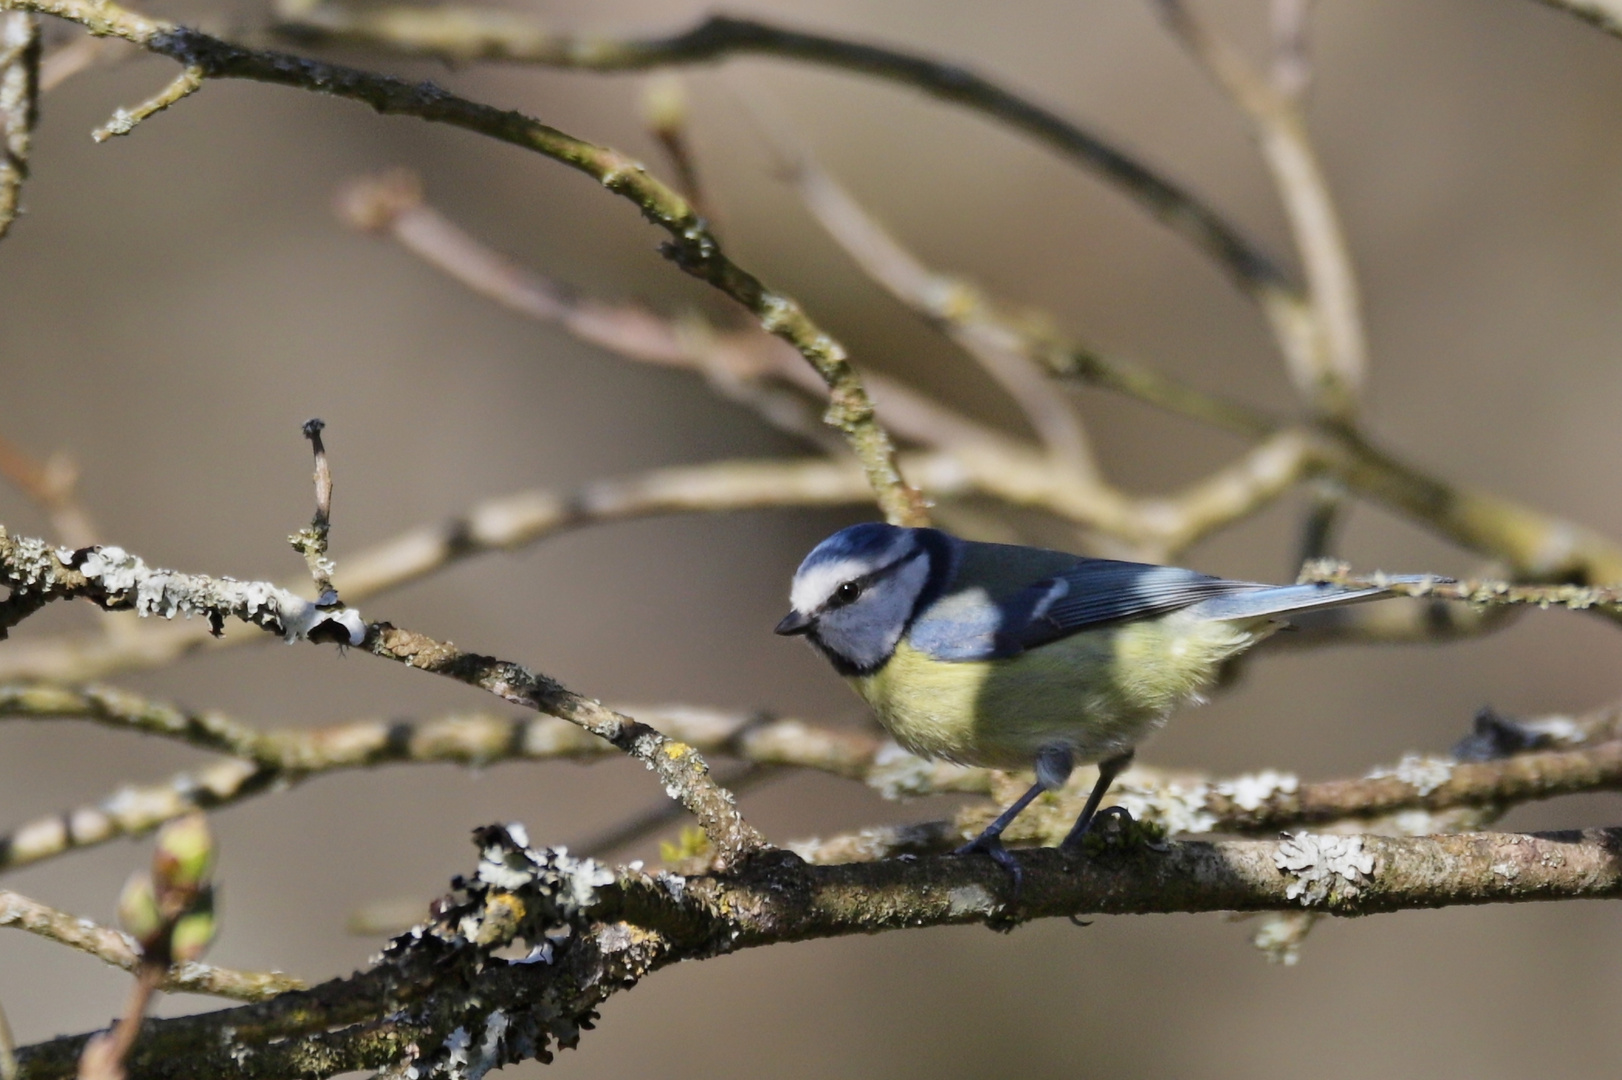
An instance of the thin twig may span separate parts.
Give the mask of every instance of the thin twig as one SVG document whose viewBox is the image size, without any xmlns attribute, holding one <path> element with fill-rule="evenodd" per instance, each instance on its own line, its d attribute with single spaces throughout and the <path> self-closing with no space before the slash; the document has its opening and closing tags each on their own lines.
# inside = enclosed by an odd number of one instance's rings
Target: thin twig
<svg viewBox="0 0 1622 1080">
<path fill-rule="evenodd" d="M 688 130 L 689 109 L 685 84 L 679 75 L 667 72 L 653 76 L 643 88 L 641 104 L 644 122 L 649 132 L 664 152 L 675 176 L 677 188 L 713 230 L 715 226 L 714 212 L 701 181 Z"/>
<path fill-rule="evenodd" d="M 334 771 L 402 763 L 452 762 L 482 767 L 506 761 L 590 760 L 615 752 L 605 741 L 562 719 L 461 714 L 425 722 L 365 720 L 330 727 L 257 729 L 216 712 L 193 713 L 109 688 L 0 687 L 0 718 L 81 718 L 238 756 L 158 785 L 122 789 L 103 802 L 37 820 L 0 837 L 0 871 L 149 830 L 189 812 L 218 808 Z M 1464 807 L 1499 806 L 1581 792 L 1622 788 L 1622 748 L 1617 707 L 1609 706 L 1584 716 L 1498 723 L 1503 731 L 1515 733 L 1517 757 L 1461 764 L 1444 759 L 1412 759 L 1363 779 L 1307 783 L 1271 772 L 1220 780 L 1138 766 L 1124 776 L 1120 788 L 1136 815 L 1178 832 L 1272 829 L 1409 812 L 1445 813 Z M 867 732 L 824 729 L 798 720 L 691 707 L 628 707 L 666 736 L 712 756 L 731 757 L 763 770 L 808 769 L 857 780 L 890 799 L 954 793 L 987 795 L 1004 802 L 1028 782 L 1022 778 L 917 758 Z M 1084 769 L 1065 792 L 1050 796 L 1009 835 L 1013 841 L 1053 843 L 1064 836 L 1093 780 Z M 937 851 L 954 846 L 989 821 L 989 806 L 966 806 L 951 825 L 934 825 Z M 902 831 L 903 848 L 887 848 L 869 831 L 856 843 L 872 857 L 920 849 L 918 836 Z M 750 771 L 734 778 L 742 784 L 765 778 Z M 736 791 L 732 777 L 720 785 Z"/>
<path fill-rule="evenodd" d="M 1035 434 L 1058 466 L 1072 471 L 1078 484 L 1099 486 L 1103 482 L 1080 418 L 1062 395 L 1056 394 L 1038 364 L 1031 359 L 1020 336 L 987 315 L 985 301 L 966 283 L 930 272 L 800 147 L 792 143 L 785 126 L 759 100 L 739 94 L 740 100 L 750 101 L 752 113 L 779 156 L 780 165 L 818 221 L 865 272 L 891 294 L 936 324 L 995 380 L 1022 411 Z"/>
<path fill-rule="evenodd" d="M 124 1010 L 111 1030 L 92 1037 L 85 1046 L 79 1060 L 77 1080 L 127 1080 L 125 1061 L 139 1033 L 147 1012 L 155 998 L 164 974 L 163 966 L 144 961 L 137 966 L 130 995 Z"/>
<path fill-rule="evenodd" d="M 139 949 L 124 933 L 57 910 L 15 892 L 0 890 L 0 926 L 15 927 L 100 958 L 111 965 L 133 973 L 141 963 Z M 257 1002 L 287 991 L 304 988 L 305 982 L 279 972 L 258 973 L 236 971 L 197 962 L 177 964 L 157 983 L 157 988 L 170 992 L 194 993 Z"/>
<path fill-rule="evenodd" d="M 328 538 L 330 530 L 331 502 L 333 486 L 329 462 L 321 436 L 325 423 L 317 417 L 304 423 L 302 430 L 305 438 L 311 443 L 314 460 L 314 486 L 316 506 L 311 525 L 288 538 L 294 549 L 303 555 L 315 586 L 318 606 L 331 606 L 338 603 L 339 595 L 331 579 L 336 567 L 328 556 Z"/>
<path fill-rule="evenodd" d="M 189 78 L 238 78 L 306 89 L 361 102 L 384 114 L 408 115 L 469 130 L 542 155 L 587 174 L 638 207 L 645 218 L 668 234 L 662 253 L 684 271 L 708 283 L 749 310 L 767 330 L 793 345 L 829 386 L 830 403 L 825 420 L 845 436 L 865 472 L 883 511 L 895 524 L 927 524 L 927 511 L 920 495 L 901 478 L 891 438 L 877 420 L 869 398 L 843 346 L 816 324 L 794 299 L 777 292 L 730 259 L 684 198 L 648 174 L 638 162 L 615 150 L 586 142 L 517 112 L 502 110 L 454 95 L 430 83 L 410 83 L 392 77 L 272 51 L 243 48 L 189 28 L 139 15 L 107 0 L 0 0 L 0 10 L 39 11 L 76 22 L 97 34 L 116 36 L 184 64 L 187 70 L 176 85 Z"/>
<path fill-rule="evenodd" d="M 1304 267 L 1307 286 L 1306 308 L 1289 301 L 1264 306 L 1296 386 L 1319 416 L 1342 424 L 1355 420 L 1366 367 L 1366 344 L 1355 272 L 1329 188 L 1311 141 L 1296 97 L 1283 92 L 1194 16 L 1184 0 L 1153 0 L 1169 28 L 1209 72 L 1246 116 L 1272 177 Z"/>
<path fill-rule="evenodd" d="M 155 114 L 167 109 L 200 89 L 205 77 L 204 69 L 196 65 L 189 65 L 162 90 L 132 109 L 118 109 L 106 124 L 92 132 L 92 138 L 99 143 L 113 137 L 126 135 L 132 132 L 136 125 Z"/>
<path fill-rule="evenodd" d="M 343 3 L 282 3 L 282 29 L 295 37 L 341 40 L 460 61 L 495 60 L 599 71 L 619 71 L 714 61 L 731 55 L 754 54 L 803 61 L 894 81 L 979 112 L 1028 135 L 1112 182 L 1161 222 L 1210 254 L 1246 292 L 1261 297 L 1294 294 L 1295 287 L 1273 259 L 1208 205 L 1135 158 L 1047 108 L 965 67 L 878 45 L 788 29 L 757 20 L 713 15 L 685 32 L 657 38 L 552 35 L 531 21 L 480 8 L 352 7 Z"/>
<path fill-rule="evenodd" d="M 662 317 L 639 303 L 604 300 L 585 295 L 514 262 L 470 235 L 424 200 L 419 180 L 407 171 L 395 170 L 347 183 L 336 200 L 340 216 L 355 228 L 386 233 L 404 248 L 472 290 L 538 322 L 557 325 L 580 340 L 635 361 L 698 371 L 725 393 L 771 379 L 824 399 L 828 388 L 789 344 L 755 327 L 734 330 L 711 325 L 695 315 L 677 319 Z M 907 387 L 874 373 L 865 377 L 879 417 L 898 437 L 926 446 L 956 446 L 1013 442 Z M 806 435 L 797 413 L 787 425 L 777 399 L 745 401 L 772 424 Z"/>
</svg>

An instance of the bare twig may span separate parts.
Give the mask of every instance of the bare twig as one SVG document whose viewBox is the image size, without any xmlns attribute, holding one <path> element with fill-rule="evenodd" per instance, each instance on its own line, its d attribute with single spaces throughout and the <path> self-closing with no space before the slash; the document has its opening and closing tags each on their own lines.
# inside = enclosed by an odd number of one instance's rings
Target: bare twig
<svg viewBox="0 0 1622 1080">
<path fill-rule="evenodd" d="M 641 102 L 644 121 L 648 130 L 664 152 L 676 178 L 677 187 L 693 206 L 696 212 L 714 228 L 714 211 L 705 194 L 688 132 L 688 106 L 686 86 L 680 76 L 673 73 L 661 73 L 652 77 L 644 88 Z"/>
<path fill-rule="evenodd" d="M 1246 292 L 1261 297 L 1294 293 L 1294 287 L 1275 261 L 1209 206 L 1125 152 L 1040 105 L 965 67 L 882 46 L 789 29 L 750 19 L 713 15 L 689 30 L 663 38 L 636 39 L 601 35 L 553 35 L 529 21 L 478 8 L 366 7 L 299 1 L 282 4 L 283 29 L 294 35 L 356 42 L 455 60 L 497 60 L 600 71 L 642 70 L 654 67 L 707 62 L 738 54 L 759 54 L 814 63 L 891 80 L 975 110 L 1032 137 L 1114 183 L 1161 222 L 1208 252 Z"/>
<path fill-rule="evenodd" d="M 792 344 L 830 387 L 826 421 L 844 434 L 862 465 L 886 516 L 898 524 L 926 524 L 927 512 L 920 495 L 901 478 L 890 436 L 877 421 L 865 390 L 842 345 L 820 328 L 793 299 L 773 290 L 729 258 L 688 203 L 680 195 L 648 174 L 640 164 L 615 150 L 586 142 L 517 112 L 501 110 L 453 95 L 432 84 L 413 84 L 391 77 L 271 51 L 242 48 L 189 28 L 139 15 L 105 0 L 0 0 L 0 11 L 38 11 L 79 23 L 95 34 L 115 36 L 182 63 L 188 69 L 175 86 L 191 78 L 236 78 L 297 87 L 358 101 L 386 114 L 408 115 L 473 131 L 542 155 L 587 174 L 638 207 L 645 218 L 669 234 L 662 252 L 682 270 L 708 283 L 746 307 L 768 331 Z"/>
<path fill-rule="evenodd" d="M 423 200 L 420 183 L 412 173 L 396 170 L 347 184 L 337 199 L 340 215 L 356 228 L 387 233 L 403 247 L 474 291 L 539 322 L 558 325 L 578 339 L 635 361 L 690 369 L 708 376 L 715 387 L 737 398 L 737 389 L 772 379 L 823 398 L 828 388 L 790 345 L 756 327 L 734 330 L 713 326 L 694 316 L 671 320 L 633 302 L 602 300 L 586 296 L 513 262 L 476 239 Z M 1013 442 L 894 381 L 872 373 L 865 378 L 881 420 L 900 437 L 926 446 L 955 446 Z M 798 409 L 787 424 L 778 399 L 746 400 L 771 423 L 805 436 Z"/>
<path fill-rule="evenodd" d="M 16 927 L 89 954 L 125 971 L 134 972 L 141 963 L 140 952 L 131 939 L 124 933 L 60 911 L 11 891 L 0 890 L 0 926 Z M 306 986 L 302 981 L 279 972 L 260 973 L 235 971 L 194 961 L 175 965 L 154 987 L 170 992 L 196 993 L 245 1001 L 257 1001 Z"/>
<path fill-rule="evenodd" d="M 784 170 L 822 226 L 868 274 L 895 297 L 942 328 L 962 349 L 975 359 L 1021 409 L 1035 434 L 1058 466 L 1072 471 L 1078 484 L 1094 486 L 1103 484 L 1081 421 L 1069 403 L 1052 388 L 1021 336 L 990 315 L 983 299 L 966 283 L 930 272 L 819 166 L 804 149 L 792 144 L 784 125 L 756 100 L 751 109 L 776 150 Z"/>
<path fill-rule="evenodd" d="M 163 973 L 163 967 L 144 962 L 137 966 L 135 977 L 127 1004 L 112 1029 L 92 1037 L 86 1044 L 79 1058 L 77 1080 L 126 1080 L 125 1060 L 132 1048 L 148 1009 L 156 996 Z"/>
<path fill-rule="evenodd" d="M 93 132 L 91 137 L 98 143 L 113 137 L 127 135 L 141 122 L 155 114 L 165 110 L 201 88 L 205 75 L 204 68 L 190 64 L 163 89 L 153 96 L 132 109 L 118 109 L 107 123 Z"/>
<path fill-rule="evenodd" d="M 1298 389 L 1320 416 L 1343 424 L 1355 418 L 1366 365 L 1366 348 L 1356 278 L 1339 220 L 1296 98 L 1253 69 L 1246 60 L 1193 16 L 1184 0 L 1154 0 L 1168 27 L 1221 85 L 1250 122 L 1286 214 L 1307 277 L 1307 303 L 1304 310 L 1291 298 L 1264 306 Z"/>
<path fill-rule="evenodd" d="M 310 526 L 289 537 L 292 547 L 304 556 L 316 589 L 318 606 L 332 606 L 338 602 L 338 594 L 332 580 L 335 567 L 328 555 L 332 489 L 332 477 L 326 451 L 321 436 L 325 423 L 317 417 L 303 424 L 303 435 L 311 443 L 314 459 L 314 486 L 316 507 Z"/>
<path fill-rule="evenodd" d="M 21 189 L 27 174 L 31 140 L 37 116 L 40 50 L 39 22 L 37 16 L 27 12 L 0 13 L 0 239 L 4 238 L 19 211 Z"/>
</svg>

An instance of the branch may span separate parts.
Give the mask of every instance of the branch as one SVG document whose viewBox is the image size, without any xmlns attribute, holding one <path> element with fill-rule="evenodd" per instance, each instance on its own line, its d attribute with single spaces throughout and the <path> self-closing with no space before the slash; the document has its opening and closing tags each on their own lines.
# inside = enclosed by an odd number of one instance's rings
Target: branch
<svg viewBox="0 0 1622 1080">
<path fill-rule="evenodd" d="M 0 14 L 0 239 L 4 238 L 18 214 L 21 188 L 27 175 L 31 140 L 36 121 L 39 89 L 40 36 L 37 17 L 27 12 Z"/>
<path fill-rule="evenodd" d="M 361 102 L 384 114 L 406 115 L 462 128 L 546 156 L 588 175 L 638 207 L 646 219 L 670 235 L 661 252 L 684 271 L 710 284 L 748 309 L 765 329 L 793 345 L 829 386 L 830 404 L 825 420 L 845 435 L 862 466 L 887 517 L 898 524 L 924 524 L 928 519 L 921 497 L 901 479 L 890 438 L 877 421 L 870 401 L 842 345 L 817 326 L 793 299 L 774 291 L 726 256 L 705 224 L 678 193 L 647 174 L 639 163 L 612 149 L 585 142 L 517 112 L 501 110 L 453 95 L 430 83 L 411 84 L 395 78 L 281 53 L 243 48 L 186 27 L 137 15 L 106 0 L 0 0 L 0 11 L 38 11 L 79 23 L 95 34 L 115 36 L 180 62 L 188 71 L 182 79 L 239 78 L 299 88 Z"/>
<path fill-rule="evenodd" d="M 521 829 L 488 828 L 477 834 L 485 853 L 478 872 L 439 904 L 435 920 L 394 941 L 375 969 L 262 1004 L 197 1016 L 148 1021 L 129 1063 L 136 1078 L 313 1076 L 410 1064 L 423 1077 L 483 1071 L 574 1044 L 605 998 L 663 966 L 765 945 L 926 926 L 983 923 L 1004 927 L 1033 918 L 1104 913 L 1265 910 L 1354 915 L 1465 904 L 1622 896 L 1622 829 L 1538 834 L 1481 834 L 1407 838 L 1300 834 L 1278 839 L 1172 843 L 1159 850 L 1102 845 L 1093 856 L 1071 858 L 1054 849 L 1020 854 L 1025 881 L 1018 908 L 1009 908 L 1010 878 L 989 859 L 944 856 L 814 868 L 786 853 L 754 860 L 730 874 L 685 877 L 608 870 L 549 851 L 528 849 Z M 18 1056 L 28 1080 L 69 1076 L 85 1035 L 31 1045 Z M 490 953 L 520 939 L 533 947 L 527 962 L 499 962 Z"/>
<path fill-rule="evenodd" d="M 1034 138 L 1116 185 L 1167 227 L 1179 233 L 1213 257 L 1245 292 L 1262 297 L 1295 292 L 1285 272 L 1262 250 L 1206 204 L 1133 157 L 1050 110 L 966 68 L 895 49 L 780 27 L 756 20 L 713 15 L 684 33 L 645 39 L 550 34 L 532 23 L 482 9 L 386 7 L 381 9 L 297 0 L 281 4 L 282 30 L 296 37 L 355 42 L 455 61 L 494 60 L 598 71 L 619 71 L 712 61 L 737 54 L 757 54 L 808 62 L 898 82 L 938 98 L 975 110 Z"/>
<path fill-rule="evenodd" d="M 57 910 L 11 891 L 0 890 L 0 927 L 16 927 L 89 954 L 125 971 L 134 972 L 141 963 L 141 953 L 133 941 L 124 933 Z M 173 965 L 156 987 L 165 991 L 201 994 L 257 1002 L 306 987 L 302 980 L 277 972 L 262 973 L 242 972 L 191 961 Z"/>
<path fill-rule="evenodd" d="M 12 537 L 0 528 L 0 580 L 12 593 L 0 606 L 0 627 L 10 626 L 51 601 L 84 598 L 108 610 L 134 610 L 144 615 L 203 617 L 218 633 L 228 616 L 283 635 L 287 640 L 340 641 L 383 657 L 476 686 L 517 705 L 569 720 L 641 761 L 660 778 L 667 792 L 692 811 L 725 861 L 741 859 L 764 846 L 764 841 L 737 813 L 731 796 L 714 783 L 704 762 L 691 747 L 666 739 L 655 730 L 571 692 L 550 678 L 495 658 L 462 652 L 453 645 L 383 623 L 362 625 L 358 612 L 345 607 L 322 608 L 268 583 L 236 581 L 150 569 L 137 557 L 113 547 L 67 552 L 52 549 L 42 541 Z"/>
<path fill-rule="evenodd" d="M 158 785 L 122 789 L 101 803 L 38 819 L 0 838 L 0 871 L 143 832 L 195 810 L 215 809 L 328 772 L 401 763 L 452 762 L 481 767 L 506 761 L 589 760 L 614 752 L 608 743 L 570 722 L 555 718 L 458 715 L 425 722 L 366 720 L 326 727 L 259 730 L 215 712 L 192 713 L 109 688 L 66 689 L 0 686 L 0 718 L 81 718 L 238 756 Z M 1175 833 L 1259 831 L 1418 812 L 1435 815 L 1468 808 L 1501 809 L 1530 800 L 1622 788 L 1622 748 L 1617 705 L 1576 718 L 1478 721 L 1492 742 L 1471 760 L 1411 757 L 1358 779 L 1309 783 L 1270 770 L 1221 780 L 1136 766 L 1118 783 L 1119 800 L 1137 817 Z M 890 800 L 955 793 L 991 796 L 991 803 L 1005 803 L 1028 784 L 1027 777 L 921 759 L 866 731 L 832 729 L 754 713 L 668 706 L 631 709 L 667 737 L 711 755 L 739 759 L 753 769 L 807 768 L 861 782 Z M 948 851 L 979 831 L 993 816 L 989 803 L 961 808 L 952 821 L 864 830 L 852 836 L 795 845 L 794 850 L 812 862 L 868 861 L 897 854 Z M 1055 844 L 1066 834 L 1092 784 L 1093 770 L 1083 769 L 1063 791 L 1044 797 L 1007 835 L 1017 843 Z"/>
<path fill-rule="evenodd" d="M 1534 606 L 1540 608 L 1560 607 L 1577 611 L 1595 610 L 1614 618 L 1622 618 L 1622 585 L 1521 585 L 1501 580 L 1463 580 L 1429 578 L 1419 581 L 1394 581 L 1382 574 L 1354 574 L 1344 564 L 1331 561 L 1311 564 L 1303 568 L 1301 581 L 1341 584 L 1352 588 L 1369 587 L 1383 588 L 1395 595 L 1424 599 L 1439 599 L 1481 606 Z"/>
</svg>

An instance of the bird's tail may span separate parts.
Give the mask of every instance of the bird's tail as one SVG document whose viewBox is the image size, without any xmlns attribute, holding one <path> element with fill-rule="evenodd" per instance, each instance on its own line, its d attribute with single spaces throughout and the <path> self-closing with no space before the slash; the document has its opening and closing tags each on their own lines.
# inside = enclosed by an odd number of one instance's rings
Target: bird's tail
<svg viewBox="0 0 1622 1080">
<path fill-rule="evenodd" d="M 1279 586 L 1261 586 L 1253 590 L 1231 593 L 1205 600 L 1188 608 L 1188 613 L 1200 619 L 1219 620 L 1261 618 L 1384 598 L 1393 595 L 1389 588 L 1379 587 L 1354 588 L 1326 583 L 1311 583 Z M 1420 584 L 1450 580 L 1430 575 L 1393 575 L 1386 579 L 1394 584 Z"/>
</svg>

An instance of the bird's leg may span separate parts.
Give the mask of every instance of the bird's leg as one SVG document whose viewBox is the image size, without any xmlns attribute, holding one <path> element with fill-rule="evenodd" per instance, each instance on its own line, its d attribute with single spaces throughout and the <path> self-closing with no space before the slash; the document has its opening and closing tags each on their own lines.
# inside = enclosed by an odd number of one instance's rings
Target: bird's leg
<svg viewBox="0 0 1622 1080">
<path fill-rule="evenodd" d="M 1130 750 L 1125 753 L 1101 762 L 1099 766 L 1099 777 L 1083 809 L 1071 831 L 1060 846 L 1064 849 L 1072 851 L 1079 847 L 1081 841 L 1098 814 L 1099 805 L 1115 779 L 1131 763 L 1135 752 Z M 1112 807 L 1107 813 L 1123 817 L 1130 822 L 1131 817 L 1124 807 Z"/>
<path fill-rule="evenodd" d="M 1045 791 L 1064 786 L 1073 768 L 1073 758 L 1067 747 L 1045 747 L 1038 755 L 1036 763 L 1036 782 L 989 825 L 972 841 L 953 851 L 955 855 L 986 853 L 1013 878 L 1017 895 L 1022 879 L 1022 870 L 1012 854 L 1003 846 L 1000 837 L 1003 832 L 1029 804 Z"/>
</svg>

